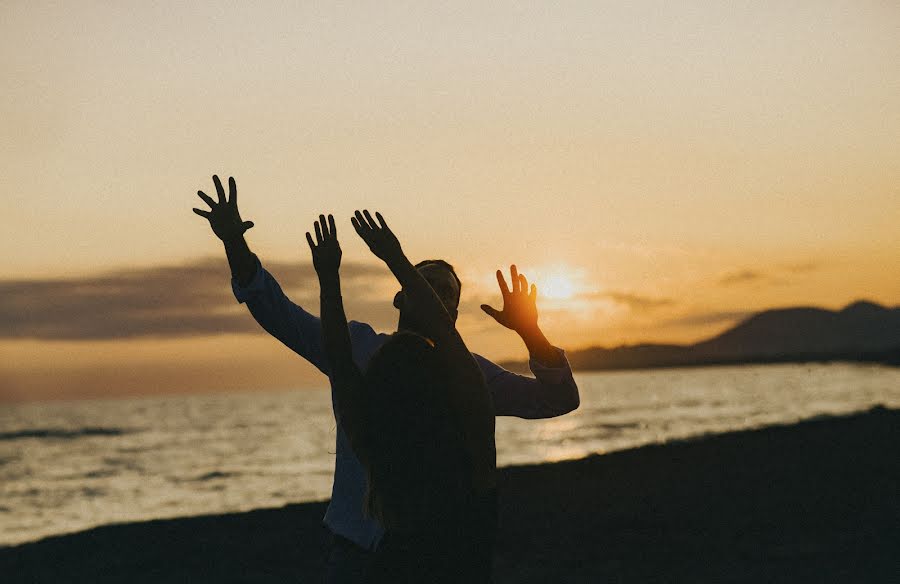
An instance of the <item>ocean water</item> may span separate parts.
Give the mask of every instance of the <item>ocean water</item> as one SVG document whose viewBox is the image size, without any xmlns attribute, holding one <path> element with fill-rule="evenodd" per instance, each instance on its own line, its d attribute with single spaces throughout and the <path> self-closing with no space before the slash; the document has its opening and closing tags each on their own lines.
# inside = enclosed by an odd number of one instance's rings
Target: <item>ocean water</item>
<svg viewBox="0 0 900 584">
<path fill-rule="evenodd" d="M 208 513 L 231 512 L 329 498 L 334 458 L 335 426 L 327 390 L 299 390 L 290 392 L 266 392 L 0 405 L 0 545 L 9 545 L 104 524 Z M 584 373 L 576 375 L 583 401 L 578 411 L 559 418 L 535 422 L 502 417 L 497 424 L 498 463 L 507 465 L 561 460 L 694 436 L 792 422 L 817 416 L 864 410 L 877 405 L 900 408 L 900 369 L 869 365 L 835 364 L 715 367 L 645 371 Z"/>
</svg>

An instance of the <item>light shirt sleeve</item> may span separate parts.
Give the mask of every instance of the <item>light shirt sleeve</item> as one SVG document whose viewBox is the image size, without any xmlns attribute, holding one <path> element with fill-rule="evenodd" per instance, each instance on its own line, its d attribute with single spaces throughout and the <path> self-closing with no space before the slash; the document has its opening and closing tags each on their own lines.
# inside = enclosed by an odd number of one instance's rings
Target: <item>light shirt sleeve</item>
<svg viewBox="0 0 900 584">
<path fill-rule="evenodd" d="M 328 367 L 323 345 L 320 319 L 293 302 L 286 296 L 273 276 L 263 268 L 258 257 L 254 256 L 256 263 L 256 272 L 247 285 L 241 286 L 234 277 L 231 281 L 232 290 L 238 303 L 245 303 L 253 317 L 261 327 L 293 351 L 301 356 L 327 375 Z"/>
<path fill-rule="evenodd" d="M 475 357 L 482 369 L 488 386 L 493 396 L 495 415 L 502 416 L 512 416 L 527 419 L 535 419 L 556 417 L 577 409 L 580 403 L 579 391 L 564 350 L 554 347 L 562 359 L 562 365 L 558 367 L 549 367 L 533 359 L 529 359 L 529 366 L 535 377 L 533 378 L 511 372 L 477 354 Z"/>
</svg>

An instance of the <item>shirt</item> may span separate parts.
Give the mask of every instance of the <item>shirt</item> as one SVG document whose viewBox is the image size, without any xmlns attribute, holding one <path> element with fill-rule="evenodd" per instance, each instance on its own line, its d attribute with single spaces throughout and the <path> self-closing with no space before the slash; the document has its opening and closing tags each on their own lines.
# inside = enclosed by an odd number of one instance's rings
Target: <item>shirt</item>
<svg viewBox="0 0 900 584">
<path fill-rule="evenodd" d="M 481 368 L 492 396 L 496 415 L 530 419 L 549 418 L 565 414 L 577 408 L 580 402 L 578 390 L 564 350 L 554 347 L 561 356 L 563 364 L 559 367 L 548 367 L 533 359 L 528 362 L 534 378 L 513 373 L 479 355 L 472 353 Z M 256 272 L 250 281 L 243 287 L 232 277 L 232 290 L 237 301 L 246 305 L 254 318 L 262 328 L 328 376 L 329 370 L 322 338 L 320 319 L 291 301 L 274 278 L 256 257 Z M 373 549 L 384 533 L 377 521 L 364 515 L 362 505 L 366 489 L 365 471 L 352 452 L 349 441 L 338 423 L 336 433 L 336 460 L 332 496 L 324 520 L 329 529 L 366 549 Z M 362 372 L 372 355 L 391 335 L 377 332 L 369 325 L 357 321 L 348 321 L 353 359 Z"/>
</svg>

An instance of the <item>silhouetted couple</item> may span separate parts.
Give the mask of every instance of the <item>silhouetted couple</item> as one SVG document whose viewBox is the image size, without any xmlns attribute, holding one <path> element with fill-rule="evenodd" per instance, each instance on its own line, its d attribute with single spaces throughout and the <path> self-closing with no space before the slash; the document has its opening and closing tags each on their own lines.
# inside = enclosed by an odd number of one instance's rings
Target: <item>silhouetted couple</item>
<svg viewBox="0 0 900 584">
<path fill-rule="evenodd" d="M 208 219 L 214 232 L 224 243 L 232 273 L 232 290 L 263 328 L 329 376 L 337 428 L 336 462 L 332 498 L 324 520 L 333 535 L 326 570 L 326 582 L 489 582 L 496 517 L 496 454 L 494 442 L 494 415 L 540 418 L 559 416 L 579 407 L 578 390 L 563 351 L 549 344 L 537 324 L 536 290 L 511 266 L 512 287 L 496 272 L 504 303 L 501 311 L 483 304 L 482 309 L 501 324 L 519 333 L 529 351 L 533 378 L 517 375 L 469 351 L 455 327 L 461 284 L 451 265 L 441 260 L 428 260 L 412 265 L 381 215 L 357 212 L 350 222 L 358 234 L 396 277 L 402 289 L 393 298 L 399 312 L 398 333 L 378 334 L 368 324 L 345 320 L 339 274 L 341 253 L 333 217 L 320 215 L 307 237 L 320 285 L 321 317 L 317 318 L 289 300 L 249 248 L 242 234 L 254 224 L 240 219 L 235 181 L 230 178 L 228 199 L 218 177 L 213 176 L 219 202 L 198 191 L 211 210 L 193 210 Z"/>
</svg>

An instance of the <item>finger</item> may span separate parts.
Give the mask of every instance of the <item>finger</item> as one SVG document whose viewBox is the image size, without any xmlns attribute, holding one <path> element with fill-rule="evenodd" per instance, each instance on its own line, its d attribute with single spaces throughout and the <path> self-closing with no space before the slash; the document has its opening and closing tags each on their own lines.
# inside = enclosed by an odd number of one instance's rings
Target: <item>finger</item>
<svg viewBox="0 0 900 584">
<path fill-rule="evenodd" d="M 321 233 L 321 228 L 318 222 L 315 222 L 314 225 L 315 226 L 316 240 L 317 244 L 322 244 L 323 240 L 322 231 Z"/>
<path fill-rule="evenodd" d="M 212 198 L 207 195 L 203 192 L 202 191 L 198 191 L 197 193 L 199 197 L 205 201 L 211 208 L 215 208 L 216 205 Z"/>
<path fill-rule="evenodd" d="M 520 292 L 527 294 L 528 289 L 528 285 L 526 277 L 520 273 L 519 277 L 520 283 Z"/>
<path fill-rule="evenodd" d="M 374 229 L 367 219 L 363 215 L 363 214 L 358 211 L 356 213 L 356 219 L 359 223 L 360 227 L 366 235 L 370 237 Z"/>
<path fill-rule="evenodd" d="M 326 219 L 324 215 L 320 213 L 318 223 L 321 227 L 322 234 L 323 240 L 329 237 L 329 233 L 328 231 Z"/>
<path fill-rule="evenodd" d="M 236 206 L 237 192 L 236 183 L 234 177 L 229 177 L 229 195 L 230 199 L 229 202 L 232 206 Z"/>
<path fill-rule="evenodd" d="M 517 269 L 515 265 L 510 265 L 511 280 L 512 292 L 515 293 L 519 292 L 519 281 Z"/>
<path fill-rule="evenodd" d="M 381 214 L 380 213 L 376 211 L 375 215 L 378 220 L 379 223 L 381 228 L 385 230 L 389 230 L 389 229 Z"/>
<path fill-rule="evenodd" d="M 363 232 L 359 229 L 365 230 L 368 226 L 361 212 L 357 210 L 355 212 L 355 216 L 358 226 L 358 231 L 362 236 Z"/>
<path fill-rule="evenodd" d="M 364 214 L 366 218 L 371 229 L 373 229 L 373 230 L 378 228 L 376 223 L 372 217 L 368 210 L 364 210 Z"/>
<path fill-rule="evenodd" d="M 242 227 L 245 231 L 248 230 L 254 226 L 254 223 L 251 221 L 247 221 L 242 224 Z"/>
<path fill-rule="evenodd" d="M 201 216 L 202 217 L 209 219 L 210 218 L 211 214 L 210 212 L 201 210 L 196 208 L 192 208 L 193 212 Z"/>
<path fill-rule="evenodd" d="M 503 297 L 506 298 L 510 294 L 510 290 L 506 282 L 501 270 L 497 270 L 496 274 L 497 278 L 501 291 Z"/>
<path fill-rule="evenodd" d="M 315 250 L 315 245 L 312 238 L 310 233 L 306 231 L 306 238 L 310 248 L 313 253 Z"/>
<path fill-rule="evenodd" d="M 368 234 L 359 219 L 352 217 L 351 222 L 355 230 L 360 237 L 365 241 L 367 241 Z"/>
<path fill-rule="evenodd" d="M 217 175 L 213 175 L 213 179 L 215 186 L 217 190 L 218 200 L 219 203 L 222 204 L 226 203 L 224 189 L 220 180 Z"/>
<path fill-rule="evenodd" d="M 532 303 L 536 303 L 537 295 L 537 288 L 535 284 L 531 284 L 531 289 L 529 295 L 529 297 Z"/>
<path fill-rule="evenodd" d="M 330 229 L 331 236 L 336 238 L 336 228 L 334 219 L 333 215 L 329 214 L 328 217 L 328 221 Z"/>
<path fill-rule="evenodd" d="M 487 304 L 483 304 L 479 307 L 487 314 L 496 320 L 499 320 L 500 312 Z"/>
<path fill-rule="evenodd" d="M 355 230 L 361 238 L 363 235 L 361 228 L 362 229 L 360 224 L 356 217 L 351 217 L 351 223 Z"/>
</svg>

